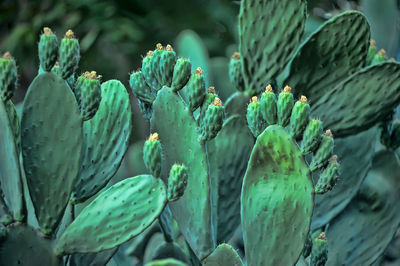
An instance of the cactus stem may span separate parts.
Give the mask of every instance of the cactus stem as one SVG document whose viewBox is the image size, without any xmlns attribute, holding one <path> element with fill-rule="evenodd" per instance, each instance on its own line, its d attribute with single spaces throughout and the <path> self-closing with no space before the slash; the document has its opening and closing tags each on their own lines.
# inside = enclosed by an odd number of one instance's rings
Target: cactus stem
<svg viewBox="0 0 400 266">
<path fill-rule="evenodd" d="M 202 67 L 197 67 L 194 73 L 194 74 L 198 74 L 202 75 L 203 71 L 201 68 Z"/>
<path fill-rule="evenodd" d="M 306 104 L 308 102 L 307 98 L 303 95 L 302 95 L 299 101 Z"/>
<path fill-rule="evenodd" d="M 53 34 L 52 30 L 48 27 L 44 27 L 43 29 L 43 33 L 46 35 L 52 35 Z"/>
<path fill-rule="evenodd" d="M 283 92 L 288 93 L 290 93 L 292 89 L 290 86 L 286 85 L 283 90 Z"/>
<path fill-rule="evenodd" d="M 265 92 L 268 93 L 273 92 L 273 88 L 272 88 L 271 84 L 268 84 L 266 87 Z"/>
<path fill-rule="evenodd" d="M 65 38 L 66 38 L 70 39 L 75 38 L 73 31 L 70 29 L 65 33 Z"/>
<path fill-rule="evenodd" d="M 148 140 L 151 141 L 156 141 L 160 138 L 158 138 L 158 133 L 155 133 L 151 134 Z"/>
<path fill-rule="evenodd" d="M 214 86 L 210 86 L 208 90 L 208 93 L 216 94 L 215 87 Z"/>
<path fill-rule="evenodd" d="M 235 58 L 233 59 L 239 60 L 240 58 L 240 54 L 238 52 L 234 52 L 232 56 L 232 58 Z"/>
<path fill-rule="evenodd" d="M 215 96 L 213 104 L 216 106 L 222 106 L 222 100 L 221 102 L 220 98 L 216 97 Z"/>
</svg>

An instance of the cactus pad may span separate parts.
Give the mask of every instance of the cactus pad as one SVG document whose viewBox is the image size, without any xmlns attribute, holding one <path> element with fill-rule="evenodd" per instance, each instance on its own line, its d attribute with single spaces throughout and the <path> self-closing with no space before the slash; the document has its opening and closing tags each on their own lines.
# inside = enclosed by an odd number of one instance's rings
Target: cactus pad
<svg viewBox="0 0 400 266">
<path fill-rule="evenodd" d="M 53 73 L 48 72 L 37 76 L 31 84 L 25 98 L 21 123 L 21 140 L 23 161 L 27 182 L 37 218 L 42 232 L 48 234 L 53 232 L 62 216 L 71 194 L 78 172 L 82 146 L 82 121 L 77 103 L 73 94 L 66 82 Z"/>
<path fill-rule="evenodd" d="M 224 243 L 224 244 L 219 245 L 209 256 L 202 261 L 202 265 L 209 266 L 223 266 L 227 265 L 242 266 L 243 264 L 240 257 L 239 256 L 235 250 L 229 245 Z"/>
<path fill-rule="evenodd" d="M 257 139 L 251 155 L 243 182 L 241 200 L 241 208 L 243 235 L 245 246 L 245 251 L 248 265 L 294 265 L 299 258 L 308 236 L 313 208 L 314 188 L 308 167 L 298 147 L 283 127 L 273 125 L 268 127 Z"/>
<path fill-rule="evenodd" d="M 69 254 L 77 252 L 99 252 L 119 245 L 134 237 L 144 231 L 161 213 L 165 206 L 167 200 L 166 189 L 162 180 L 155 178 L 150 175 L 142 175 L 126 179 L 112 186 L 101 194 L 82 211 L 66 230 L 61 237 L 57 244 L 56 254 Z"/>
</svg>

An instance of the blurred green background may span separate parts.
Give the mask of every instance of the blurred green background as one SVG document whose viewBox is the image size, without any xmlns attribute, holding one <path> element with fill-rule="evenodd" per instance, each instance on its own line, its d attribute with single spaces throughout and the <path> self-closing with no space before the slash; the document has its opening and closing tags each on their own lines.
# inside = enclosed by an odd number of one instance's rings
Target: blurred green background
<svg viewBox="0 0 400 266">
<path fill-rule="evenodd" d="M 60 39 L 70 27 L 80 41 L 82 55 L 78 74 L 88 70 L 95 70 L 103 76 L 102 80 L 119 79 L 128 87 L 128 73 L 140 67 L 142 56 L 158 42 L 174 45 L 180 32 L 186 29 L 194 30 L 201 38 L 211 58 L 228 58 L 230 53 L 236 49 L 237 37 L 237 16 L 239 12 L 240 1 L 222 0 L 180 0 L 164 1 L 148 0 L 116 1 L 75 0 L 67 1 L 41 0 L 19 0 L 15 1 L 3 0 L 0 4 L 0 52 L 10 51 L 17 61 L 19 78 L 19 88 L 13 100 L 16 104 L 21 101 L 28 86 L 37 73 L 38 66 L 37 45 L 42 28 L 49 25 Z M 309 18 L 307 23 L 306 36 L 327 19 L 345 10 L 356 9 L 365 13 L 371 24 L 373 38 L 376 38 L 378 48 L 385 48 L 390 57 L 399 57 L 399 0 L 363 0 L 357 1 L 335 0 L 308 0 Z M 146 127 L 142 125 L 144 121 L 138 110 L 137 103 L 133 100 L 136 129 L 134 133 L 134 139 L 142 138 L 147 134 Z"/>
</svg>

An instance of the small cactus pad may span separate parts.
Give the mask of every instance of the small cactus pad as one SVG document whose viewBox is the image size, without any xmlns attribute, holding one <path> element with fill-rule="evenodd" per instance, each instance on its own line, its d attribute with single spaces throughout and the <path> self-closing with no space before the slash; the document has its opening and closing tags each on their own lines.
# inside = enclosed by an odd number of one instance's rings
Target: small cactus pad
<svg viewBox="0 0 400 266">
<path fill-rule="evenodd" d="M 285 127 L 289 124 L 293 106 L 294 106 L 294 99 L 293 95 L 291 91 L 291 87 L 287 86 L 285 86 L 285 87 L 279 95 L 278 98 L 277 106 L 278 124 L 283 127 Z"/>
<path fill-rule="evenodd" d="M 177 59 L 176 53 L 174 51 L 171 45 L 168 44 L 165 48 L 165 51 L 161 54 L 160 63 L 160 72 L 161 84 L 170 87 L 172 82 L 174 70 L 174 67 L 176 63 Z"/>
<path fill-rule="evenodd" d="M 349 205 L 337 216 L 331 221 L 327 230 L 328 248 L 328 260 L 326 265 L 330 266 L 341 265 L 373 265 L 383 253 L 397 231 L 400 220 L 399 212 L 400 190 L 399 180 L 400 164 L 396 154 L 391 151 L 384 150 L 375 154 L 372 167 L 360 188 L 358 194 L 354 197 Z"/>
<path fill-rule="evenodd" d="M 323 121 L 325 128 L 330 128 L 336 137 L 343 137 L 356 134 L 373 126 L 373 125 L 387 117 L 400 102 L 400 64 L 395 62 L 388 62 L 368 67 L 356 73 L 331 89 L 316 102 L 312 105 L 312 113 Z"/>
<path fill-rule="evenodd" d="M 242 0 L 239 18 L 239 52 L 243 59 L 243 75 L 246 89 L 252 95 L 258 93 L 284 69 L 300 43 L 304 30 L 306 19 L 306 0 L 262 0 L 258 1 L 248 0 Z"/>
<path fill-rule="evenodd" d="M 76 39 L 72 30 L 68 30 L 65 35 L 61 42 L 59 52 L 59 58 L 60 74 L 63 79 L 67 79 L 76 72 L 79 63 L 80 57 L 80 49 L 78 40 Z"/>
<path fill-rule="evenodd" d="M 149 172 L 155 177 L 160 177 L 161 169 L 161 163 L 162 149 L 161 144 L 158 138 L 158 135 L 159 134 L 155 133 L 150 135 L 149 139 L 144 143 L 143 152 L 143 160 Z"/>
<path fill-rule="evenodd" d="M 64 254 L 96 252 L 102 251 L 119 245 L 136 236 L 145 230 L 161 213 L 165 206 L 167 199 L 166 189 L 162 180 L 149 175 L 142 175 L 128 178 L 112 186 L 97 197 L 85 208 L 71 224 L 62 235 L 57 244 L 56 251 L 58 255 Z"/>
<path fill-rule="evenodd" d="M 241 215 L 247 265 L 294 265 L 300 256 L 308 236 L 313 208 L 314 189 L 309 169 L 297 145 L 283 127 L 275 125 L 268 127 L 257 139 L 251 155 L 243 182 L 241 200 Z"/>
<path fill-rule="evenodd" d="M 212 103 L 208 105 L 207 109 L 206 109 L 202 123 L 202 132 L 201 139 L 204 140 L 210 140 L 217 136 L 218 132 L 221 130 L 224 118 L 224 108 L 221 101 L 218 97 L 215 97 Z"/>
<path fill-rule="evenodd" d="M 143 102 L 150 104 L 155 100 L 155 96 L 151 89 L 146 82 L 145 78 L 142 71 L 137 71 L 139 72 L 134 72 L 130 75 L 130 79 L 129 83 L 133 93 L 137 99 Z"/>
<path fill-rule="evenodd" d="M 310 261 L 310 266 L 323 266 L 325 265 L 327 260 L 328 260 L 328 243 L 324 232 L 323 231 L 320 235 L 313 240 L 313 244 L 312 249 Z"/>
<path fill-rule="evenodd" d="M 320 175 L 318 182 L 315 187 L 315 193 L 319 194 L 323 194 L 329 191 L 334 187 L 337 182 L 338 177 L 339 173 L 339 169 L 340 165 L 337 161 L 337 155 L 333 155 L 331 158 L 329 163 L 327 167 L 323 171 Z"/>
<path fill-rule="evenodd" d="M 17 85 L 17 69 L 15 61 L 9 52 L 6 52 L 0 59 L 0 96 L 2 101 L 6 101 L 12 98 L 13 95 Z"/>
<path fill-rule="evenodd" d="M 223 126 L 217 137 L 207 143 L 207 148 L 212 189 L 213 193 L 218 193 L 218 200 L 213 203 L 217 206 L 217 243 L 227 242 L 232 236 L 237 227 L 240 225 L 240 201 L 241 187 L 243 178 L 254 142 L 254 139 L 243 118 L 238 115 L 234 115 L 225 121 Z"/>
<path fill-rule="evenodd" d="M 247 113 L 246 115 L 248 126 L 255 138 L 257 138 L 263 131 L 266 125 L 263 117 L 261 111 L 261 105 L 257 97 L 253 96 L 247 108 Z"/>
<path fill-rule="evenodd" d="M 20 119 L 18 114 L 17 113 L 15 106 L 11 100 L 5 102 L 5 106 L 10 122 L 13 131 L 14 137 L 14 138 L 18 152 L 19 155 L 21 151 L 21 140 L 20 123 Z"/>
<path fill-rule="evenodd" d="M 261 112 L 263 117 L 267 124 L 268 125 L 276 124 L 277 122 L 277 101 L 275 93 L 274 93 L 271 85 L 268 85 L 264 93 L 262 93 L 260 101 L 261 105 Z"/>
<path fill-rule="evenodd" d="M 56 35 L 52 32 L 50 28 L 44 26 L 43 30 L 43 34 L 41 34 L 39 43 L 38 47 L 38 51 L 40 63 L 41 68 L 46 71 L 49 72 L 56 62 L 57 61 L 59 44 L 58 46 L 58 39 Z"/>
<path fill-rule="evenodd" d="M 316 31 L 301 45 L 294 58 L 290 66 L 290 75 L 284 82 L 296 88 L 295 94 L 298 98 L 301 94 L 309 96 L 312 104 L 321 97 L 340 81 L 357 71 L 364 66 L 368 50 L 370 34 L 369 25 L 364 15 L 356 11 L 348 11 L 334 17 L 326 22 Z"/>
<path fill-rule="evenodd" d="M 83 201 L 97 193 L 100 189 L 104 187 L 117 171 L 128 147 L 128 143 L 132 128 L 132 120 L 131 109 L 129 101 L 129 96 L 123 84 L 117 80 L 111 80 L 101 84 L 101 91 L 102 99 L 99 107 L 94 117 L 83 124 L 83 129 L 84 147 L 80 167 L 79 175 L 75 185 L 71 200 L 78 203 Z"/>
<path fill-rule="evenodd" d="M 293 108 L 292 113 L 290 119 L 290 132 L 293 138 L 297 139 L 302 136 L 302 134 L 309 121 L 310 115 L 310 106 L 307 101 L 307 99 L 305 96 L 301 96 L 300 100 L 296 102 Z"/>
<path fill-rule="evenodd" d="M 181 98 L 177 95 L 169 87 L 163 87 L 158 93 L 157 97 L 153 105 L 153 114 L 151 120 L 151 131 L 158 133 L 163 147 L 162 168 L 161 176 L 164 178 L 168 177 L 169 170 L 174 163 L 184 164 L 188 170 L 188 185 L 182 198 L 175 202 L 169 204 L 172 212 L 183 234 L 196 255 L 201 259 L 211 253 L 213 249 L 213 228 L 211 224 L 211 211 L 209 179 L 208 175 L 206 154 L 204 148 L 198 140 L 199 136 L 196 123 L 190 111 Z M 172 135 L 171 128 L 174 128 Z"/>
<path fill-rule="evenodd" d="M 332 156 L 334 145 L 334 141 L 333 136 L 330 130 L 327 130 L 323 136 L 321 142 L 312 159 L 310 165 L 310 170 L 313 171 L 317 171 L 315 170 L 320 169 L 323 167 L 328 164 L 328 159 Z"/>
<path fill-rule="evenodd" d="M 15 220 L 22 221 L 25 219 L 26 214 L 24 196 L 23 192 L 22 177 L 20 169 L 19 154 L 13 123 L 9 118 L 10 113 L 7 112 L 7 104 L 0 100 L 0 157 L 3 158 L 0 162 L 0 179 L 1 189 L 3 193 L 5 202 Z"/>
<path fill-rule="evenodd" d="M 349 204 L 350 200 L 354 197 L 370 168 L 372 159 L 374 154 L 376 139 L 376 128 L 371 128 L 370 130 L 351 136 L 341 139 L 335 139 L 335 144 L 334 153 L 337 154 L 340 159 L 340 177 L 333 190 L 330 191 L 323 195 L 316 195 L 315 199 L 315 203 L 312 221 L 312 229 L 314 230 L 320 228 L 329 223 L 329 221 L 337 215 Z"/>
<path fill-rule="evenodd" d="M 158 91 L 161 87 L 160 83 L 156 77 L 151 64 L 153 56 L 153 51 L 148 51 L 147 55 L 143 58 L 142 63 L 142 68 L 141 72 L 148 86 L 154 91 Z M 132 78 L 133 72 L 130 79 L 134 78 L 133 77 Z M 133 89 L 132 85 L 131 83 L 131 88 Z"/>
<path fill-rule="evenodd" d="M 189 108 L 192 112 L 199 107 L 203 102 L 205 98 L 206 94 L 205 80 L 202 74 L 204 72 L 203 71 L 199 66 L 194 73 L 191 76 L 184 90 L 185 95 L 186 95 L 188 100 Z"/>
<path fill-rule="evenodd" d="M 242 261 L 240 257 L 234 249 L 228 244 L 223 243 L 225 244 L 220 244 L 211 254 L 202 261 L 202 265 L 209 266 L 223 266 L 228 265 L 237 266 L 241 266 L 243 265 Z"/>
<path fill-rule="evenodd" d="M 186 167 L 183 165 L 174 164 L 171 168 L 168 180 L 168 201 L 175 201 L 177 200 L 183 195 L 187 185 L 188 173 Z"/>
<path fill-rule="evenodd" d="M 101 89 L 100 80 L 101 76 L 98 76 L 95 71 L 88 72 L 88 71 L 78 78 L 74 89 L 75 93 L 78 103 L 81 114 L 84 121 L 91 119 L 97 111 L 101 101 Z"/>
<path fill-rule="evenodd" d="M 229 77 L 231 82 L 237 91 L 244 91 L 245 87 L 244 86 L 244 81 L 242 71 L 242 60 L 239 53 L 235 52 L 232 56 L 230 60 L 229 67 Z"/>
<path fill-rule="evenodd" d="M 63 214 L 71 194 L 78 172 L 83 142 L 82 133 L 82 121 L 77 103 L 72 92 L 65 82 L 55 74 L 49 72 L 37 76 L 30 85 L 24 103 L 21 124 L 21 138 L 23 163 L 30 194 L 41 231 L 46 234 L 51 234 L 57 226 Z"/>
<path fill-rule="evenodd" d="M 171 87 L 173 91 L 178 91 L 182 89 L 185 86 L 189 79 L 191 74 L 191 64 L 190 60 L 182 58 L 179 58 L 176 62 L 175 67 L 174 65 L 173 77 Z"/>
<path fill-rule="evenodd" d="M 0 265 L 14 266 L 27 265 L 36 265 L 57 266 L 62 265 L 62 260 L 56 257 L 53 250 L 51 241 L 42 237 L 39 232 L 32 228 L 21 224 L 12 224 L 6 228 L 7 236 L 1 241 L 0 258 Z"/>
</svg>

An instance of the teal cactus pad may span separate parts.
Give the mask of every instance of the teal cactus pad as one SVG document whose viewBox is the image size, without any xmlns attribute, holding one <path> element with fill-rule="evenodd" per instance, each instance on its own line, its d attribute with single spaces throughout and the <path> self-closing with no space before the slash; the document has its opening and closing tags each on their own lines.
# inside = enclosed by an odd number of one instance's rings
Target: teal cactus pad
<svg viewBox="0 0 400 266">
<path fill-rule="evenodd" d="M 80 59 L 80 48 L 78 40 L 75 38 L 74 33 L 70 30 L 68 30 L 65 35 L 61 42 L 59 50 L 59 58 L 60 74 L 63 79 L 67 80 L 70 76 L 74 75 L 75 72 L 78 68 L 79 63 Z"/>
<path fill-rule="evenodd" d="M 351 76 L 333 88 L 320 98 L 312 107 L 312 114 L 320 118 L 324 123 L 324 127 L 332 130 L 335 137 L 343 137 L 355 134 L 369 128 L 389 115 L 400 102 L 400 64 L 395 62 L 387 62 L 377 65 L 368 67 Z"/>
<path fill-rule="evenodd" d="M 202 261 L 202 265 L 209 266 L 223 266 L 227 265 L 242 266 L 243 264 L 241 259 L 235 250 L 228 244 L 221 244 L 206 258 Z"/>
<path fill-rule="evenodd" d="M 38 51 L 40 63 L 40 67 L 44 70 L 48 72 L 52 70 L 51 69 L 56 62 L 57 61 L 59 44 L 58 46 L 58 40 L 55 34 L 54 35 L 50 28 L 46 27 L 44 27 L 43 31 L 44 31 L 42 35 L 41 34 L 39 43 L 38 47 Z"/>
<path fill-rule="evenodd" d="M 167 199 L 166 188 L 162 180 L 155 178 L 150 175 L 142 175 L 128 178 L 112 186 L 103 192 L 80 213 L 63 234 L 57 244 L 56 254 L 69 254 L 79 252 L 83 253 L 92 252 L 97 252 L 118 246 L 144 231 L 161 213 L 165 206 Z"/>
<path fill-rule="evenodd" d="M 44 238 L 34 229 L 21 224 L 14 224 L 7 227 L 7 235 L 1 243 L 0 256 L 0 265 L 15 266 L 27 265 L 60 266 L 62 261 L 58 258 L 54 254 L 50 240 Z"/>
<path fill-rule="evenodd" d="M 211 224 L 211 216 L 210 189 L 206 155 L 205 151 L 198 139 L 199 135 L 195 121 L 188 108 L 179 96 L 173 93 L 171 89 L 167 87 L 162 88 L 153 104 L 153 115 L 151 121 L 151 132 L 158 132 L 163 149 L 162 171 L 161 175 L 165 180 L 168 176 L 169 170 L 174 163 L 184 164 L 188 170 L 188 185 L 183 196 L 180 200 L 169 204 L 172 212 L 179 225 L 182 232 L 189 244 L 200 259 L 211 253 L 213 249 L 214 230 Z M 171 135 L 171 129 L 172 125 L 174 130 Z"/>
<path fill-rule="evenodd" d="M 117 171 L 128 147 L 132 126 L 132 117 L 128 94 L 123 84 L 117 80 L 110 80 L 101 85 L 102 95 L 102 99 L 99 107 L 94 117 L 83 124 L 84 149 L 80 165 L 79 175 L 75 185 L 71 200 L 78 203 L 83 201 L 97 193 L 100 189 L 104 187 Z"/>
<path fill-rule="evenodd" d="M 217 243 L 227 242 L 232 236 L 234 232 L 240 223 L 240 201 L 241 187 L 243 178 L 254 142 L 254 140 L 243 118 L 238 115 L 235 115 L 226 120 L 221 130 L 215 139 L 207 142 L 207 149 L 210 168 L 210 174 L 212 183 L 213 191 L 218 193 L 218 199 L 216 202 L 218 226 L 217 227 Z"/>
<path fill-rule="evenodd" d="M 335 143 L 334 154 L 338 155 L 340 162 L 340 173 L 338 181 L 334 188 L 329 192 L 323 195 L 316 195 L 312 224 L 312 229 L 314 230 L 320 228 L 325 225 L 345 208 L 349 203 L 351 199 L 355 196 L 371 165 L 371 161 L 374 155 L 376 135 L 376 129 L 373 128 L 369 130 L 343 139 L 335 139 Z"/>
<path fill-rule="evenodd" d="M 36 77 L 29 87 L 24 103 L 21 124 L 21 137 L 23 163 L 30 194 L 41 231 L 46 234 L 51 234 L 57 226 L 63 214 L 71 194 L 78 172 L 82 146 L 82 121 L 77 103 L 72 92 L 64 80 L 53 73 L 45 73 Z"/>
<path fill-rule="evenodd" d="M 306 18 L 306 0 L 263 0 L 259 1 L 247 0 L 241 1 L 241 7 L 239 17 L 239 50 L 240 54 L 243 59 L 243 75 L 246 89 L 251 94 L 256 94 L 264 89 L 266 85 L 273 81 L 278 75 L 284 69 L 300 43 L 304 29 Z"/>
<path fill-rule="evenodd" d="M 247 93 L 243 92 L 236 92 L 230 96 L 226 101 L 224 105 L 225 109 L 226 118 L 228 118 L 233 115 L 237 114 L 245 117 L 247 112 L 247 106 L 249 102 L 250 98 Z"/>
<path fill-rule="evenodd" d="M 17 113 L 15 106 L 11 100 L 8 100 L 5 104 L 5 106 L 10 122 L 13 132 L 15 142 L 18 152 L 19 155 L 21 151 L 21 140 L 20 123 L 20 119 L 18 114 Z"/>
<path fill-rule="evenodd" d="M 294 92 L 296 96 L 304 95 L 308 97 L 313 104 L 316 101 L 321 97 L 339 82 L 357 71 L 364 66 L 368 52 L 370 35 L 369 25 L 364 15 L 356 11 L 349 11 L 334 17 L 326 22 L 305 41 L 300 47 L 290 65 L 290 74 L 283 84 L 287 84 L 295 88 Z"/>
<path fill-rule="evenodd" d="M 372 168 L 361 186 L 357 195 L 340 215 L 331 221 L 327 231 L 328 245 L 328 266 L 341 265 L 373 265 L 382 254 L 392 239 L 396 232 L 400 221 L 399 211 L 400 207 L 398 203 L 400 199 L 400 163 L 396 155 L 390 151 L 381 151 L 374 155 Z"/>
<path fill-rule="evenodd" d="M 14 121 L 8 117 L 12 114 L 7 112 L 7 104 L 0 100 L 0 155 L 2 159 L 0 162 L 0 179 L 1 189 L 4 194 L 4 199 L 7 206 L 15 220 L 22 221 L 25 219 L 26 213 L 23 190 L 22 175 L 20 170 L 19 153 L 17 142 L 15 138 Z"/>
<path fill-rule="evenodd" d="M 69 266 L 103 266 L 107 265 L 107 263 L 113 256 L 117 251 L 119 247 L 114 248 L 95 253 L 76 253 L 70 256 L 69 262 Z"/>
<path fill-rule="evenodd" d="M 178 260 L 170 258 L 167 259 L 159 260 L 152 261 L 148 263 L 145 264 L 145 266 L 186 266 L 188 265 Z"/>
<path fill-rule="evenodd" d="M 294 265 L 300 256 L 308 236 L 313 208 L 314 188 L 308 167 L 298 147 L 285 129 L 276 125 L 268 127 L 257 139 L 251 155 L 243 182 L 241 200 L 241 209 L 243 236 L 245 245 L 246 263 L 250 265 Z"/>
</svg>

